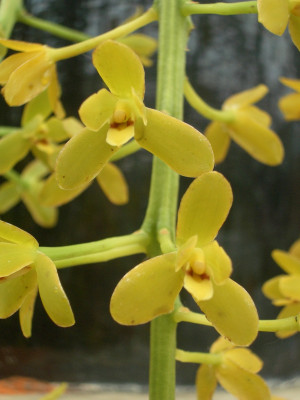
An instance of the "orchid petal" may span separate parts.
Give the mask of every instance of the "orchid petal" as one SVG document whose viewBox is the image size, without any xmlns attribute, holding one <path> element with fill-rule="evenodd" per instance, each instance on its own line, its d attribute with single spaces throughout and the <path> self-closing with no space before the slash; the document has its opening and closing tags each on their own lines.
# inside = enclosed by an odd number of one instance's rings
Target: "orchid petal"
<svg viewBox="0 0 300 400">
<path fill-rule="evenodd" d="M 202 364 L 198 369 L 197 371 L 196 378 L 196 382 L 197 396 L 198 400 L 211 400 L 217 386 L 217 380 L 215 374 L 214 367 L 211 365 Z"/>
<path fill-rule="evenodd" d="M 299 93 L 300 93 L 300 80 L 298 79 L 294 79 L 282 77 L 279 79 L 281 83 L 290 88 L 294 90 Z"/>
<path fill-rule="evenodd" d="M 239 367 L 243 368 L 245 370 L 254 374 L 259 372 L 262 368 L 263 367 L 263 363 L 261 359 L 248 349 L 242 348 L 234 348 L 227 351 L 226 351 L 225 355 L 225 359 L 231 361 Z"/>
<path fill-rule="evenodd" d="M 266 85 L 261 84 L 251 89 L 249 89 L 241 92 L 231 96 L 225 101 L 222 108 L 225 110 L 240 109 L 255 103 L 262 99 L 267 93 L 268 89 Z"/>
<path fill-rule="evenodd" d="M 246 109 L 248 116 L 260 124 L 268 128 L 269 127 L 270 127 L 272 120 L 269 114 L 266 112 L 255 106 L 248 106 Z"/>
<path fill-rule="evenodd" d="M 292 40 L 294 44 L 300 52 L 300 17 L 292 14 L 290 14 L 289 27 L 289 32 Z"/>
<path fill-rule="evenodd" d="M 27 338 L 31 337 L 32 324 L 32 320 L 33 316 L 35 302 L 37 294 L 37 287 L 35 287 L 32 291 L 27 294 L 20 308 L 19 312 L 19 316 L 20 324 L 23 335 Z"/>
<path fill-rule="evenodd" d="M 121 205 L 128 203 L 128 187 L 124 176 L 121 171 L 118 167 L 111 163 L 107 163 L 103 168 L 99 175 L 97 176 L 97 180 L 99 185 L 109 200 L 112 204 Z"/>
<path fill-rule="evenodd" d="M 300 302 L 296 302 L 298 303 L 293 303 L 288 305 L 282 309 L 280 313 L 278 314 L 277 319 L 279 319 L 298 316 L 300 313 Z M 299 331 L 297 330 L 281 330 L 276 332 L 276 336 L 282 339 L 285 338 L 289 337 L 293 335 Z"/>
<path fill-rule="evenodd" d="M 292 93 L 283 97 L 279 100 L 278 105 L 286 120 L 288 121 L 299 120 L 300 118 L 300 94 L 298 93 Z"/>
<path fill-rule="evenodd" d="M 0 242 L 4 241 L 5 242 L 10 242 L 24 245 L 36 248 L 38 247 L 38 243 L 34 237 L 28 233 L 21 229 L 9 223 L 0 220 Z"/>
<path fill-rule="evenodd" d="M 34 265 L 36 270 L 40 296 L 44 307 L 47 313 L 54 323 L 62 327 L 67 327 L 72 326 L 75 322 L 71 307 L 67 297 L 61 285 L 55 265 L 51 259 L 42 253 L 39 253 L 36 258 Z"/>
<path fill-rule="evenodd" d="M 29 60 L 32 59 L 33 56 L 38 54 L 39 53 L 32 54 L 34 53 L 17 53 L 19 54 L 14 54 L 11 56 L 0 62 L 0 84 L 4 84 L 8 81 L 11 74 L 18 68 Z"/>
<path fill-rule="evenodd" d="M 300 275 L 300 258 L 289 253 L 284 251 L 278 250 L 274 250 L 271 254 L 274 260 L 283 270 L 289 274 L 295 274 Z"/>
<path fill-rule="evenodd" d="M 257 0 L 258 16 L 258 21 L 263 24 L 265 28 L 274 34 L 278 35 L 282 35 L 285 30 L 288 23 L 289 15 L 289 2 L 286 0 Z"/>
<path fill-rule="evenodd" d="M 93 53 L 93 63 L 99 74 L 112 93 L 119 97 L 131 98 L 132 88 L 133 88 L 139 97 L 143 100 L 145 88 L 145 79 L 143 66 L 137 55 L 128 47 L 120 43 L 108 40 L 98 46 Z"/>
<path fill-rule="evenodd" d="M 194 248 L 196 247 L 197 241 L 197 236 L 195 235 L 187 240 L 182 246 L 178 249 L 176 259 L 176 265 L 175 270 L 177 271 L 183 267 L 190 259 L 193 253 Z"/>
<path fill-rule="evenodd" d="M 134 137 L 134 125 L 130 125 L 122 128 L 113 128 L 111 127 L 108 129 L 107 136 L 106 140 L 109 145 L 114 146 L 120 147 Z"/>
<path fill-rule="evenodd" d="M 216 236 L 220 228 L 224 222 L 229 212 L 232 202 L 232 191 L 230 185 L 223 175 L 217 172 L 209 172 L 203 174 L 192 182 L 181 201 L 178 214 L 177 233 L 177 241 L 179 245 L 183 243 L 191 236 L 198 235 L 198 240 L 197 245 L 200 247 L 212 241 Z"/>
<path fill-rule="evenodd" d="M 36 249 L 32 247 L 19 244 L 0 242 L 0 278 L 7 277 L 15 273 L 28 266 L 33 263 L 34 259 L 35 259 Z"/>
<path fill-rule="evenodd" d="M 258 329 L 258 317 L 255 305 L 246 290 L 235 282 L 228 278 L 224 284 L 220 285 L 214 285 L 214 295 L 210 300 L 197 302 L 197 303 L 208 319 L 219 333 L 227 338 L 236 345 L 246 346 L 253 342 L 257 335 Z"/>
<path fill-rule="evenodd" d="M 8 48 L 16 51 L 27 52 L 37 52 L 44 51 L 47 47 L 47 46 L 37 43 L 28 42 L 22 41 L 5 39 L 1 38 L 0 40 L 0 44 Z"/>
<path fill-rule="evenodd" d="M 216 367 L 216 375 L 218 380 L 223 387 L 227 391 L 236 397 L 240 400 L 271 400 L 269 388 L 261 377 L 257 375 L 247 371 L 244 369 L 239 367 L 229 360 L 226 360 L 226 364 L 225 362 L 221 364 Z"/>
<path fill-rule="evenodd" d="M 289 276 L 285 276 L 280 279 L 279 284 L 279 288 L 283 295 L 286 297 L 300 302 L 300 275 L 291 275 Z"/>
<path fill-rule="evenodd" d="M 237 111 L 237 115 L 235 120 L 227 125 L 228 127 L 228 132 L 233 140 L 238 144 L 254 158 L 259 161 L 268 165 L 272 166 L 280 164 L 282 162 L 284 155 L 284 149 L 281 141 L 277 135 L 270 129 L 252 119 L 250 115 L 248 115 L 247 111 Z"/>
<path fill-rule="evenodd" d="M 101 127 L 107 123 L 109 123 L 113 115 L 114 109 L 118 99 L 108 91 L 105 89 L 101 89 L 101 90 L 87 98 L 81 105 L 78 112 L 82 121 L 87 128 L 93 131 L 98 131 Z"/>
<path fill-rule="evenodd" d="M 142 127 L 136 131 L 135 138 L 140 145 L 147 150 L 157 156 L 178 173 L 184 176 L 193 177 L 199 176 L 201 173 L 209 171 L 213 168 L 213 153 L 209 141 L 199 132 L 191 126 L 179 120 L 161 112 L 146 108 L 147 125 Z"/>
<path fill-rule="evenodd" d="M 0 152 L 1 156 L 0 163 L 0 173 L 2 174 L 10 170 L 16 163 L 24 158 L 27 154 L 31 146 L 30 141 L 22 136 L 22 131 L 16 131 L 7 135 L 0 140 Z"/>
<path fill-rule="evenodd" d="M 232 265 L 231 260 L 227 254 L 221 246 L 215 241 L 213 241 L 207 245 L 202 248 L 203 252 L 204 252 L 205 262 L 208 271 L 215 284 L 222 284 L 231 275 L 232 269 Z"/>
<path fill-rule="evenodd" d="M 0 187 L 0 212 L 1 214 L 6 212 L 12 208 L 17 204 L 19 203 L 20 199 L 20 190 L 18 186 L 15 182 L 4 182 Z"/>
<path fill-rule="evenodd" d="M 63 121 L 55 117 L 51 117 L 53 118 L 48 119 L 46 124 L 48 131 L 48 137 L 55 142 L 58 143 L 62 142 L 70 138 L 69 134 L 65 128 Z"/>
<path fill-rule="evenodd" d="M 196 302 L 207 300 L 211 299 L 213 295 L 213 287 L 212 283 L 210 279 L 204 279 L 199 276 L 196 274 L 191 275 L 187 272 L 184 279 L 184 287 L 193 297 Z"/>
<path fill-rule="evenodd" d="M 170 313 L 174 308 L 174 302 L 182 287 L 185 272 L 182 270 L 175 272 L 176 253 L 168 253 L 148 260 L 140 264 L 127 273 L 118 284 L 113 293 L 110 305 L 110 311 L 113 318 L 119 323 L 125 325 L 136 325 L 148 322 L 160 315 Z"/>
<path fill-rule="evenodd" d="M 231 139 L 226 130 L 226 125 L 216 121 L 210 123 L 204 132 L 212 147 L 215 159 L 215 163 L 221 163 L 225 159 L 229 149 Z"/>
<path fill-rule="evenodd" d="M 22 116 L 21 125 L 24 126 L 30 121 L 38 115 L 42 116 L 44 121 L 49 115 L 50 115 L 52 111 L 47 92 L 47 90 L 44 91 L 30 101 L 24 108 L 24 110 Z"/>
<path fill-rule="evenodd" d="M 300 259 L 300 240 L 299 238 L 296 242 L 295 241 L 291 247 L 290 246 L 289 253 L 292 255 Z"/>
<path fill-rule="evenodd" d="M 279 299 L 283 297 L 283 295 L 279 287 L 279 283 L 282 278 L 286 276 L 284 275 L 279 275 L 265 282 L 262 287 L 262 291 L 265 296 L 272 300 Z"/>
<path fill-rule="evenodd" d="M 76 189 L 86 184 L 95 178 L 113 154 L 119 148 L 110 146 L 106 143 L 106 137 L 108 126 L 106 125 L 97 132 L 93 132 L 85 129 L 70 139 L 60 153 L 57 159 L 56 172 L 56 176 L 59 186 L 64 189 Z"/>
</svg>

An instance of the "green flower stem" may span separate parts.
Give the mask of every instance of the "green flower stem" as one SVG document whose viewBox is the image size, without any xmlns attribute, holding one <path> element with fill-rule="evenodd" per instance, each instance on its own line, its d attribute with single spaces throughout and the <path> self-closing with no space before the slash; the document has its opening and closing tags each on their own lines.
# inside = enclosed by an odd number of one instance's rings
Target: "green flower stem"
<svg viewBox="0 0 300 400">
<path fill-rule="evenodd" d="M 21 128 L 16 127 L 2 126 L 0 126 L 0 137 L 20 129 Z"/>
<path fill-rule="evenodd" d="M 69 58 L 80 55 L 93 49 L 101 43 L 106 40 L 111 39 L 116 39 L 126 35 L 156 20 L 157 20 L 157 14 L 154 8 L 150 8 L 149 10 L 140 16 L 135 19 L 116 28 L 110 31 L 100 35 L 78 43 L 69 46 L 63 47 L 57 49 L 49 48 L 49 56 L 53 62 Z"/>
<path fill-rule="evenodd" d="M 36 17 L 29 14 L 24 8 L 18 15 L 18 22 L 20 22 L 27 25 L 40 30 L 45 31 L 54 35 L 61 38 L 68 40 L 72 42 L 79 42 L 84 41 L 90 38 L 90 36 L 73 29 L 65 27 L 61 25 L 48 21 Z"/>
<path fill-rule="evenodd" d="M 110 160 L 112 161 L 116 161 L 121 159 L 140 150 L 141 148 L 139 144 L 134 140 L 123 146 L 114 154 Z"/>
<path fill-rule="evenodd" d="M 270 320 L 259 320 L 259 331 L 264 332 L 275 332 L 283 330 L 289 330 L 300 331 L 300 319 L 299 315 L 280 319 Z M 178 308 L 176 312 L 172 315 L 176 323 L 183 322 L 187 322 L 202 325 L 209 326 L 213 326 L 206 318 L 204 314 L 192 312 L 185 308 Z"/>
<path fill-rule="evenodd" d="M 221 122 L 228 123 L 234 121 L 235 117 L 234 113 L 232 111 L 228 111 L 218 110 L 213 108 L 203 101 L 195 91 L 186 77 L 184 84 L 184 92 L 186 99 L 191 106 L 202 115 L 208 119 Z"/>
<path fill-rule="evenodd" d="M 189 19 L 181 15 L 180 10 L 183 0 L 157 0 L 155 4 L 159 17 L 159 39 L 158 44 L 159 48 L 156 108 L 180 119 L 183 115 L 183 84 L 185 73 L 185 51 L 187 43 L 187 36 L 190 25 Z M 149 233 L 152 241 L 147 253 L 150 257 L 161 253 L 161 249 L 166 251 L 166 247 L 172 248 L 175 237 L 175 229 L 179 176 L 159 159 L 154 156 L 148 207 L 142 229 Z M 177 325 L 173 318 L 171 313 L 157 318 L 151 321 L 149 395 L 149 400 L 175 400 L 175 371 L 176 329 Z M 180 306 L 179 300 L 176 301 L 175 310 Z"/>
<path fill-rule="evenodd" d="M 181 10 L 184 15 L 201 14 L 210 14 L 227 15 L 250 14 L 257 14 L 257 1 L 243 1 L 245 2 L 227 3 L 201 4 L 194 3 L 190 2 L 186 3 L 182 6 Z"/>
<path fill-rule="evenodd" d="M 92 242 L 68 246 L 52 247 L 40 247 L 40 251 L 47 255 L 55 262 L 59 262 L 67 267 L 68 262 L 72 263 L 77 260 L 76 264 L 70 264 L 68 266 L 75 265 L 79 265 L 79 260 L 83 265 L 88 258 L 96 254 L 99 259 L 102 253 L 104 258 L 108 256 L 110 257 L 109 259 L 120 257 L 120 250 L 127 252 L 127 248 L 134 249 L 135 253 L 146 253 L 147 243 L 148 245 L 149 237 L 144 231 L 138 231 L 138 232 L 128 235 L 110 238 Z M 89 261 L 92 262 L 99 262 L 98 258 L 97 261 Z M 115 250 L 116 257 L 113 256 Z M 99 261 L 105 261 L 104 259 Z"/>
<path fill-rule="evenodd" d="M 0 5 L 0 36 L 4 38 L 9 38 L 11 34 L 13 28 L 18 19 L 18 16 L 22 9 L 23 5 L 23 1 L 21 0 L 1 0 Z M 2 50 L 0 54 L 2 55 Z"/>
<path fill-rule="evenodd" d="M 74 266 L 79 265 L 85 265 L 87 264 L 103 262 L 135 254 L 146 253 L 146 248 L 142 244 L 136 243 L 138 244 L 134 244 L 121 247 L 117 247 L 113 249 L 96 253 L 91 253 L 81 256 L 75 257 L 71 257 L 64 259 L 60 259 L 56 261 L 54 260 L 57 268 L 60 269 Z"/>
<path fill-rule="evenodd" d="M 178 349 L 177 348 L 176 355 L 176 360 L 179 361 L 189 363 L 205 364 L 216 365 L 220 364 L 222 361 L 222 354 L 218 353 L 214 354 L 210 353 L 195 352 L 191 352 Z"/>
<path fill-rule="evenodd" d="M 7 172 L 2 174 L 6 179 L 12 182 L 16 183 L 20 186 L 26 189 L 27 187 L 28 189 L 28 185 L 26 182 L 18 172 L 14 170 L 11 170 Z"/>
</svg>

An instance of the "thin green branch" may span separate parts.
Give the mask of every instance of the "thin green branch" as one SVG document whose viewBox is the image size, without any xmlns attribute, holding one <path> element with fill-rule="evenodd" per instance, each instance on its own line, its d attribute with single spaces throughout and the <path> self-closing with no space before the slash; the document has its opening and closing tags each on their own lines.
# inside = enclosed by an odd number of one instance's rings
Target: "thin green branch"
<svg viewBox="0 0 300 400">
<path fill-rule="evenodd" d="M 207 104 L 195 91 L 191 85 L 187 77 L 184 83 L 184 92 L 186 99 L 191 106 L 202 115 L 207 118 L 211 120 L 220 122 L 229 123 L 233 121 L 235 117 L 234 113 L 231 111 L 219 110 L 215 109 Z"/>
<path fill-rule="evenodd" d="M 186 16 L 194 14 L 207 14 L 228 15 L 251 14 L 257 14 L 257 1 L 243 1 L 245 2 L 227 3 L 201 4 L 195 3 L 187 3 L 183 4 L 181 11 Z"/>
<path fill-rule="evenodd" d="M 210 353 L 196 352 L 191 352 L 178 349 L 176 351 L 176 360 L 181 362 L 190 363 L 204 364 L 217 365 L 221 363 L 222 361 L 222 354 L 218 353 L 214 354 Z"/>
</svg>

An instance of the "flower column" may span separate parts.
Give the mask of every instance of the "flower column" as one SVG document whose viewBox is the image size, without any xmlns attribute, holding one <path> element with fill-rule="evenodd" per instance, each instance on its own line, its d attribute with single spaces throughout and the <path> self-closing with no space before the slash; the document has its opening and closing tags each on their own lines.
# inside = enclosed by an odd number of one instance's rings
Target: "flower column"
<svg viewBox="0 0 300 400">
<path fill-rule="evenodd" d="M 159 15 L 159 49 L 156 108 L 181 120 L 183 116 L 183 88 L 185 72 L 185 54 L 188 32 L 190 26 L 189 19 L 181 15 L 181 7 L 184 0 L 156 0 L 155 5 Z M 158 240 L 163 251 L 171 251 L 174 238 L 176 211 L 177 205 L 178 175 L 159 159 L 154 156 L 149 203 L 143 229 L 150 233 L 153 239 L 150 257 L 160 253 Z M 175 361 L 176 339 L 176 326 L 171 313 L 159 317 L 151 322 L 150 365 L 149 396 L 150 400 L 173 400 L 175 396 Z M 162 237 L 165 233 L 170 240 L 165 241 Z M 162 133 L 161 139 L 163 143 L 164 138 Z"/>
</svg>

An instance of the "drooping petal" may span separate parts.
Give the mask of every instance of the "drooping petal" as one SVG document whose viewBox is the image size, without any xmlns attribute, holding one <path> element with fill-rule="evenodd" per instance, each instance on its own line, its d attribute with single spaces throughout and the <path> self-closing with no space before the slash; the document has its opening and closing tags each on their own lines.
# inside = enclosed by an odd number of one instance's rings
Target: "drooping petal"
<svg viewBox="0 0 300 400">
<path fill-rule="evenodd" d="M 246 111 L 237 111 L 237 115 L 236 120 L 228 124 L 228 131 L 232 139 L 255 159 L 270 166 L 274 166 L 279 164 L 282 162 L 284 155 L 284 149 L 281 141 L 277 135 L 273 131 L 261 124 L 251 118 Z"/>
<path fill-rule="evenodd" d="M 55 265 L 50 258 L 40 252 L 35 259 L 35 270 L 36 270 L 40 296 L 44 307 L 47 313 L 54 323 L 62 327 L 67 327 L 72 326 L 75 322 L 71 307 L 67 297 L 61 285 Z"/>
<path fill-rule="evenodd" d="M 106 141 L 106 135 L 108 128 L 107 124 L 98 131 L 95 132 L 85 129 L 70 139 L 58 156 L 56 168 L 56 176 L 59 186 L 64 189 L 74 189 L 87 184 L 89 182 L 98 174 L 117 149 L 117 147 L 109 146 Z"/>
<path fill-rule="evenodd" d="M 291 299 L 296 300 L 300 302 L 300 275 L 291 275 L 289 276 L 285 276 L 280 279 L 279 284 L 279 288 L 283 295 L 288 298 Z"/>
<path fill-rule="evenodd" d="M 39 193 L 43 184 L 40 182 L 31 186 L 29 190 L 23 191 L 22 195 L 22 199 L 33 219 L 37 224 L 43 227 L 48 228 L 55 226 L 57 222 L 58 217 L 58 213 L 56 208 L 43 205 L 39 199 Z"/>
<path fill-rule="evenodd" d="M 0 162 L 0 175 L 10 170 L 16 163 L 24 158 L 27 154 L 31 146 L 30 141 L 26 138 L 23 137 L 21 131 L 17 131 L 9 134 L 4 137 L 0 140 L 0 155 L 1 153 Z"/>
<path fill-rule="evenodd" d="M 184 273 L 183 269 L 175 272 L 176 253 L 168 253 L 148 260 L 140 264 L 127 273 L 118 284 L 113 293 L 110 305 L 110 311 L 113 318 L 119 323 L 125 325 L 136 325 L 148 322 L 160 315 L 168 313 L 173 310 L 175 300 L 183 285 Z"/>
<path fill-rule="evenodd" d="M 234 348 L 234 349 L 227 350 L 225 354 L 225 358 L 226 360 L 230 360 L 235 364 L 245 370 L 254 374 L 259 372 L 262 368 L 263 364 L 262 360 L 251 351 L 249 349 L 243 348 Z"/>
<path fill-rule="evenodd" d="M 5 39 L 1 38 L 0 41 L 1 44 L 8 48 L 16 51 L 27 52 L 36 52 L 43 51 L 46 47 L 47 46 L 38 43 L 34 43 L 22 41 Z"/>
<path fill-rule="evenodd" d="M 208 319 L 219 333 L 227 338 L 236 345 L 246 346 L 253 342 L 257 335 L 258 329 L 258 317 L 255 305 L 250 296 L 245 289 L 229 278 L 223 285 L 214 285 L 214 295 L 210 300 L 198 302 L 197 303 Z"/>
<path fill-rule="evenodd" d="M 274 260 L 283 270 L 289 274 L 295 274 L 300 275 L 300 258 L 297 257 L 287 252 L 279 250 L 273 250 L 271 254 Z"/>
<path fill-rule="evenodd" d="M 198 248 L 212 241 L 216 236 L 220 228 L 224 222 L 229 212 L 232 202 L 232 191 L 229 182 L 219 172 L 209 172 L 203 174 L 193 181 L 184 195 L 181 201 L 178 214 L 177 233 L 177 242 L 180 244 L 184 243 L 190 236 L 198 235 Z"/>
<path fill-rule="evenodd" d="M 194 177 L 198 176 L 202 173 L 212 170 L 214 162 L 212 148 L 207 138 L 191 126 L 177 119 L 158 111 L 146 108 L 146 114 L 147 124 L 136 128 L 135 138 L 141 146 L 152 153 L 157 156 L 178 173 L 184 176 L 190 177 Z"/>
<path fill-rule="evenodd" d="M 35 259 L 36 249 L 32 247 L 19 244 L 0 242 L 0 277 L 6 277 L 17 272 L 33 263 L 34 259 Z"/>
<path fill-rule="evenodd" d="M 196 378 L 197 400 L 211 400 L 216 389 L 217 385 L 217 380 L 215 375 L 214 366 L 210 365 L 203 364 L 198 368 L 196 376 Z"/>
<path fill-rule="evenodd" d="M 279 100 L 278 105 L 286 120 L 288 121 L 299 120 L 300 118 L 300 94 L 298 93 L 292 93 L 283 97 Z"/>
<path fill-rule="evenodd" d="M 294 44 L 300 52 L 300 17 L 293 14 L 290 15 L 289 26 L 289 32 L 292 40 Z"/>
<path fill-rule="evenodd" d="M 216 121 L 210 123 L 204 132 L 212 147 L 215 159 L 215 163 L 221 163 L 225 159 L 229 149 L 231 139 L 226 130 L 226 125 Z"/>
<path fill-rule="evenodd" d="M 18 67 L 32 58 L 35 54 L 29 53 L 19 53 L 11 56 L 7 58 L 0 63 L 0 84 L 4 84 L 8 81 L 10 76 Z"/>
<path fill-rule="evenodd" d="M 79 195 L 88 187 L 90 183 L 82 186 L 76 189 L 64 190 L 59 187 L 54 174 L 52 174 L 45 182 L 40 192 L 39 199 L 45 206 L 52 207 L 60 206 L 67 203 L 75 198 Z"/>
<path fill-rule="evenodd" d="M 37 54 L 19 67 L 11 74 L 7 83 L 3 90 L 6 102 L 11 106 L 20 106 L 31 100 L 40 93 L 44 91 L 49 85 L 49 81 L 46 76 L 47 74 L 47 70 L 51 67 L 51 63 L 48 59 L 46 53 L 37 53 Z"/>
<path fill-rule="evenodd" d="M 288 22 L 289 16 L 289 1 L 285 0 L 257 0 L 258 16 L 258 21 L 264 25 L 266 29 L 274 34 L 278 35 L 282 35 L 286 28 Z"/>
<path fill-rule="evenodd" d="M 106 140 L 109 145 L 114 146 L 120 147 L 134 137 L 134 125 L 130 125 L 123 128 L 114 128 L 110 127 L 108 130 Z"/>
<path fill-rule="evenodd" d="M 98 131 L 104 124 L 109 123 L 113 115 L 114 109 L 118 99 L 108 91 L 105 89 L 101 89 L 101 90 L 87 98 L 81 105 L 78 112 L 82 121 L 87 128 L 93 131 Z"/>
<path fill-rule="evenodd" d="M 62 119 L 64 118 L 66 113 L 62 104 L 59 99 L 61 95 L 61 89 L 59 83 L 55 64 L 53 64 L 49 69 L 47 74 L 48 82 L 49 80 L 49 85 L 47 90 L 50 104 L 53 111 L 57 118 Z"/>
<path fill-rule="evenodd" d="M 290 88 L 294 90 L 299 93 L 300 93 L 300 80 L 298 79 L 294 79 L 282 77 L 279 79 L 281 83 Z"/>
<path fill-rule="evenodd" d="M 120 43 L 108 40 L 98 46 L 93 53 L 93 63 L 99 74 L 112 93 L 119 97 L 131 98 L 132 88 L 133 88 L 139 97 L 143 100 L 145 88 L 145 82 L 144 69 L 141 62 L 136 54 L 128 47 Z"/>
<path fill-rule="evenodd" d="M 29 293 L 35 288 L 36 284 L 36 275 L 34 269 L 25 274 L 12 279 L 6 281 L 0 282 L 0 318 L 7 318 L 16 312 L 21 306 L 24 300 Z"/>
<path fill-rule="evenodd" d="M 193 297 L 196 302 L 197 302 L 210 299 L 213 295 L 213 287 L 212 283 L 210 279 L 203 279 L 199 276 L 195 274 L 196 275 L 192 275 L 187 272 L 184 279 L 184 287 Z"/>
<path fill-rule="evenodd" d="M 38 247 L 38 243 L 34 237 L 28 233 L 21 229 L 9 223 L 0 220 L 0 241 L 16 243 L 28 246 L 37 248 Z"/>
<path fill-rule="evenodd" d="M 19 316 L 20 324 L 23 335 L 27 338 L 31 337 L 32 325 L 32 321 L 34 309 L 35 302 L 38 290 L 37 289 L 37 285 L 32 291 L 27 294 L 20 308 L 19 312 Z"/>
<path fill-rule="evenodd" d="M 255 103 L 262 99 L 267 93 L 268 89 L 266 85 L 260 84 L 260 85 L 233 95 L 226 100 L 223 105 L 223 109 L 228 110 L 237 109 L 235 110 L 240 109 Z"/>
<path fill-rule="evenodd" d="M 20 200 L 20 191 L 18 185 L 14 182 L 4 182 L 0 187 L 0 212 L 1 214 L 6 212 L 15 206 Z"/>
<path fill-rule="evenodd" d="M 239 367 L 229 360 L 226 360 L 226 363 L 223 363 L 216 367 L 216 375 L 218 380 L 225 390 L 232 394 L 240 400 L 271 400 L 271 395 L 268 387 L 264 381 L 261 377 L 245 370 L 245 369 Z"/>
<path fill-rule="evenodd" d="M 296 302 L 298 303 L 293 303 L 288 305 L 284 307 L 278 315 L 277 317 L 278 319 L 292 317 L 292 316 L 296 316 L 300 314 L 300 302 Z M 298 330 L 281 330 L 276 332 L 276 336 L 280 338 L 286 338 L 291 336 L 298 332 Z"/>
<path fill-rule="evenodd" d="M 235 345 L 229 341 L 229 340 L 222 336 L 221 336 L 211 345 L 210 350 L 211 353 L 218 353 L 231 349 L 235 347 Z"/>
<path fill-rule="evenodd" d="M 40 115 L 44 118 L 42 119 L 44 120 L 50 115 L 52 111 L 47 92 L 47 90 L 45 90 L 45 91 L 41 93 L 27 104 L 26 105 L 22 114 L 21 124 L 22 126 L 26 125 L 29 121 L 36 117 L 36 115 Z"/>
<path fill-rule="evenodd" d="M 279 299 L 283 297 L 283 295 L 280 290 L 279 288 L 279 284 L 280 280 L 286 275 L 279 275 L 265 282 L 262 287 L 262 290 L 265 296 L 272 300 Z"/>
<path fill-rule="evenodd" d="M 70 136 L 64 126 L 63 121 L 55 117 L 51 117 L 53 118 L 48 119 L 46 124 L 48 131 L 48 137 L 55 142 L 58 143 L 62 142 L 70 138 Z"/>
<path fill-rule="evenodd" d="M 107 163 L 97 177 L 97 180 L 99 185 L 107 197 L 113 204 L 120 205 L 126 204 L 128 201 L 128 187 L 124 176 L 119 168 L 115 165 L 111 163 Z"/>
<path fill-rule="evenodd" d="M 221 284 L 231 275 L 232 269 L 232 264 L 231 260 L 227 254 L 221 246 L 215 241 L 213 241 L 207 245 L 202 248 L 205 258 L 205 263 L 208 271 L 213 280 L 217 284 Z"/>
</svg>

